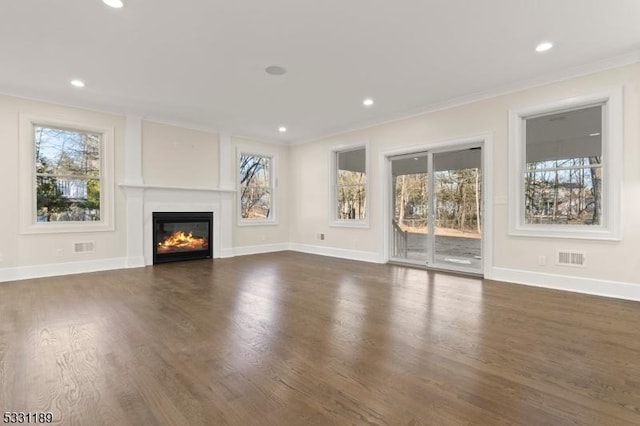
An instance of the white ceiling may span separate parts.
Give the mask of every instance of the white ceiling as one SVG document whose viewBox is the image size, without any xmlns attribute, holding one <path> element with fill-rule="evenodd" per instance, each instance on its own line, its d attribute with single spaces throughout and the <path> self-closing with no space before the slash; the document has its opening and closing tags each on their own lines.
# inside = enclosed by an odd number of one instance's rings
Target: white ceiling
<svg viewBox="0 0 640 426">
<path fill-rule="evenodd" d="M 147 118 L 270 140 L 303 141 L 412 114 L 438 105 L 563 75 L 599 61 L 640 57 L 640 1 L 636 0 L 332 0 L 231 0 L 126 0 L 124 9 L 110 9 L 99 0 L 1 0 L 0 5 L 0 92 L 113 112 L 140 114 Z M 278 78 L 263 71 L 271 64 L 285 66 L 289 73 Z M 547 39 L 556 43 L 551 51 L 541 54 L 533 51 L 536 44 Z M 68 84 L 73 77 L 85 80 L 85 89 L 75 89 Z M 373 97 L 377 103 L 368 109 L 361 105 L 364 97 Z M 277 131 L 281 124 L 290 130 L 284 135 Z"/>
</svg>

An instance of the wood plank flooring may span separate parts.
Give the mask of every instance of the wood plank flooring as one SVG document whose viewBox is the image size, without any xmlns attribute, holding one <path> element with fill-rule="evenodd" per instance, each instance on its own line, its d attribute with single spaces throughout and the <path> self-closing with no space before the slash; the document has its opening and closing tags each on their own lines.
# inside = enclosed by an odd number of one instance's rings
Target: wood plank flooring
<svg viewBox="0 0 640 426">
<path fill-rule="evenodd" d="M 290 252 L 160 265 L 141 269 L 105 272 L 0 284 L 0 411 L 53 412 L 54 424 L 75 425 L 597 425 L 640 425 L 640 303 L 528 287 L 389 265 L 378 265 Z"/>
</svg>

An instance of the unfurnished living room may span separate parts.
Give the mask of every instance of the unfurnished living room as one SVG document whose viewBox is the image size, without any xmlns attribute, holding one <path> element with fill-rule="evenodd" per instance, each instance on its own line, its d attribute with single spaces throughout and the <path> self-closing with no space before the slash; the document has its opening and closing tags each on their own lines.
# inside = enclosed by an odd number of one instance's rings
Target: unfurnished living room
<svg viewBox="0 0 640 426">
<path fill-rule="evenodd" d="M 0 411 L 3 424 L 130 425 L 640 425 L 640 214 L 640 2 L 633 0 L 448 0 L 365 1 L 251 0 L 3 0 L 0 5 Z"/>
</svg>

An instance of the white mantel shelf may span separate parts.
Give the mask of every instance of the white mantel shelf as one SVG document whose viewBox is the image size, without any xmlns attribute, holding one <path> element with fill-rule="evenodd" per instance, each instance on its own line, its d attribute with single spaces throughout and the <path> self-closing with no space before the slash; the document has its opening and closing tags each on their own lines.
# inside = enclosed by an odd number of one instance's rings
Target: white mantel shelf
<svg viewBox="0 0 640 426">
<path fill-rule="evenodd" d="M 157 190 L 184 191 L 197 191 L 217 193 L 235 193 L 238 191 L 236 189 L 224 188 L 213 188 L 191 187 L 167 186 L 161 185 L 135 184 L 121 183 L 117 185 L 122 188 L 129 189 Z"/>
</svg>

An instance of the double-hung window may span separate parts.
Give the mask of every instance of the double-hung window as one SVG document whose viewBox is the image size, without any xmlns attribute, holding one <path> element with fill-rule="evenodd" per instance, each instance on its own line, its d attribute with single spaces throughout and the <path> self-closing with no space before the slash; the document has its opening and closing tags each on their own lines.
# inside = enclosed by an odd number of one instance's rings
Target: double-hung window
<svg viewBox="0 0 640 426">
<path fill-rule="evenodd" d="M 275 210 L 274 202 L 275 196 L 274 159 L 272 156 L 262 155 L 244 152 L 239 152 L 239 202 L 238 206 L 240 215 L 239 224 L 270 224 L 275 223 Z"/>
<path fill-rule="evenodd" d="M 515 235 L 607 239 L 617 239 L 620 235 L 620 193 L 622 162 L 622 118 L 621 93 L 617 91 L 598 95 L 579 97 L 537 107 L 526 108 L 511 112 L 510 123 L 511 176 L 510 233 Z"/>
<path fill-rule="evenodd" d="M 22 117 L 21 153 L 22 177 L 21 195 L 22 201 L 22 232 L 64 232 L 109 230 L 113 229 L 112 214 L 113 205 L 112 168 L 112 130 L 43 119 Z"/>
<path fill-rule="evenodd" d="M 355 146 L 332 151 L 333 172 L 332 199 L 332 224 L 339 226 L 368 226 L 368 203 L 367 150 L 366 146 Z"/>
</svg>

